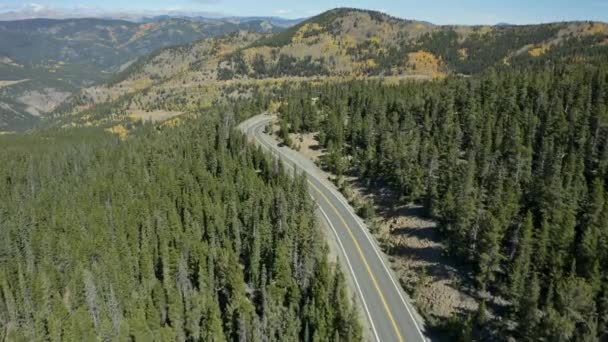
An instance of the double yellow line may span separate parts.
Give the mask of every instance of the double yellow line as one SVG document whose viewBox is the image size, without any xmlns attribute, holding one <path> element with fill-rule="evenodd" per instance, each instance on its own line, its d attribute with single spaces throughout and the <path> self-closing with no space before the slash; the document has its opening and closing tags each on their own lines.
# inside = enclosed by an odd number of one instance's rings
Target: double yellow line
<svg viewBox="0 0 608 342">
<path fill-rule="evenodd" d="M 346 229 L 356 248 L 359 255 L 365 266 L 367 272 L 370 277 L 375 288 L 379 296 L 393 328 L 397 336 L 399 342 L 405 342 L 399 330 L 395 320 L 391 312 L 375 277 L 364 255 L 361 247 L 350 229 L 348 224 L 337 208 L 335 206 L 323 192 L 308 179 L 307 180 L 308 184 L 323 198 L 336 214 Z M 266 145 L 266 147 L 272 151 L 272 147 Z M 295 164 L 291 167 L 295 169 Z M 280 152 L 276 151 L 276 153 L 281 154 Z M 352 277 L 355 277 L 354 273 Z"/>
<path fill-rule="evenodd" d="M 354 243 L 359 255 L 363 262 L 365 266 L 367 272 L 372 280 L 374 286 L 379 295 L 385 310 L 387 313 L 391 322 L 393 328 L 400 342 L 404 341 L 401 335 L 395 320 L 389 308 L 381 290 L 375 277 L 365 257 L 359 244 L 346 221 L 339 211 L 324 193 L 316 186 L 309 180 L 307 181 L 313 189 L 319 194 L 323 197 L 323 198 L 333 210 L 346 228 L 346 230 Z"/>
</svg>

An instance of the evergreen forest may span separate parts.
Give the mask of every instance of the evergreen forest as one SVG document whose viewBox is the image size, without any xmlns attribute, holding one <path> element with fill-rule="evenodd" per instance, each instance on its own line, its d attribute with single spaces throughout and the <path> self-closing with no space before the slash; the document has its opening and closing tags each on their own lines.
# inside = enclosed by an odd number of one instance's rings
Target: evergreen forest
<svg viewBox="0 0 608 342">
<path fill-rule="evenodd" d="M 233 131 L 234 117 L 212 113 L 197 114 L 177 127 L 147 125 L 125 141 L 96 129 L 80 129 L 0 138 L 0 341 L 362 341 L 357 311 L 338 264 L 328 259 L 327 248 L 316 221 L 314 204 L 308 196 L 305 178 L 286 173 L 280 164 L 248 143 L 241 134 Z"/>
<path fill-rule="evenodd" d="M 474 78 L 452 77 L 432 82 L 410 82 L 395 85 L 366 81 L 303 86 L 284 92 L 281 113 L 281 135 L 287 139 L 289 132 L 315 132 L 322 147 L 327 151 L 322 160 L 323 166 L 338 176 L 355 175 L 371 185 L 387 185 L 400 193 L 402 203 L 421 203 L 430 217 L 437 221 L 449 254 L 472 268 L 471 281 L 477 292 L 504 299 L 502 307 L 493 310 L 495 319 L 480 327 L 479 339 L 513 338 L 524 341 L 592 341 L 608 336 L 608 70 L 607 64 L 587 65 L 544 66 L 488 72 Z"/>
</svg>

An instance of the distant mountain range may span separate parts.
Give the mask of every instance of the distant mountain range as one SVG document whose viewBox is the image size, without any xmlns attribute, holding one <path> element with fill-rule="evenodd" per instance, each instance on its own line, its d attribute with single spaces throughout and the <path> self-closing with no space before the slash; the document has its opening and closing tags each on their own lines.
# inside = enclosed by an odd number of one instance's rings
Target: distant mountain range
<svg viewBox="0 0 608 342">
<path fill-rule="evenodd" d="M 434 25 L 423 21 L 405 20 L 374 11 L 342 8 L 329 11 L 301 22 L 274 18 L 190 18 L 149 17 L 142 23 L 117 20 L 86 19 L 54 20 L 32 20 L 0 23 L 0 76 L 0 130 L 28 127 L 38 117 L 54 112 L 53 117 L 64 117 L 82 113 L 82 124 L 91 124 L 91 115 L 101 118 L 114 117 L 140 111 L 151 112 L 159 110 L 185 112 L 213 104 L 223 96 L 250 94 L 247 87 L 295 80 L 354 77 L 439 78 L 451 75 L 473 75 L 492 69 L 564 62 L 571 63 L 591 63 L 608 58 L 608 24 L 597 22 L 565 22 L 536 25 L 448 26 Z"/>
<path fill-rule="evenodd" d="M 232 16 L 220 13 L 197 11 L 170 10 L 164 11 L 109 11 L 91 7 L 59 8 L 30 3 L 14 8 L 3 11 L 0 10 L 0 21 L 11 21 L 33 19 L 69 19 L 92 18 L 111 20 L 122 20 L 140 23 L 163 21 L 169 19 L 183 19 L 195 21 L 204 21 L 215 20 L 226 22 L 240 23 L 254 21 L 266 21 L 281 27 L 287 27 L 301 22 L 306 19 L 289 19 L 273 16 L 254 16 L 244 17 Z"/>
<path fill-rule="evenodd" d="M 137 22 L 154 22 L 172 19 L 180 19 L 201 22 L 229 22 L 237 24 L 249 23 L 250 22 L 268 22 L 275 26 L 286 28 L 300 23 L 306 20 L 306 18 L 293 19 L 289 19 L 278 17 L 266 17 L 262 16 L 244 17 L 233 16 L 227 17 L 222 17 L 218 18 L 193 15 L 159 15 L 161 16 L 147 17 L 142 17 L 137 20 Z"/>
<path fill-rule="evenodd" d="M 254 18 L 206 19 L 190 20 L 175 18 L 156 17 L 141 23 L 111 19 L 35 19 L 0 22 L 0 129 L 27 127 L 40 116 L 54 110 L 56 106 L 80 88 L 106 80 L 140 57 L 165 47 L 185 44 L 202 39 L 242 31 L 273 33 L 283 29 L 288 22 L 275 18 L 276 25 L 270 21 Z"/>
<path fill-rule="evenodd" d="M 145 113 L 149 116 L 164 112 L 186 112 L 211 105 L 228 97 L 250 96 L 252 87 L 282 87 L 284 82 L 313 81 L 321 79 L 348 79 L 357 77 L 434 79 L 454 75 L 475 75 L 491 69 L 523 67 L 533 64 L 570 63 L 593 63 L 608 59 L 608 24 L 593 22 L 579 22 L 516 26 L 440 26 L 420 21 L 404 20 L 378 12 L 353 9 L 335 9 L 273 34 L 243 34 L 213 37 L 182 46 L 166 48 L 140 59 L 114 77 L 111 82 L 85 88 L 68 100 L 54 116 L 63 119 L 61 124 L 91 125 L 112 122 L 110 118 L 127 119 L 134 113 Z"/>
</svg>

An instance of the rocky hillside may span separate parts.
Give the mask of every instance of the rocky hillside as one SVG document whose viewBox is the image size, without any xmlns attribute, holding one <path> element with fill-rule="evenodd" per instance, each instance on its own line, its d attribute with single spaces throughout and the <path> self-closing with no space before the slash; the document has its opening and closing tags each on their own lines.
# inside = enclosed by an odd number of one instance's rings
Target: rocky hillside
<svg viewBox="0 0 608 342">
<path fill-rule="evenodd" d="M 78 96 L 73 97 L 58 115 L 84 113 L 82 122 L 90 123 L 91 112 L 98 117 L 131 116 L 135 113 L 158 113 L 161 117 L 166 112 L 186 112 L 194 108 L 210 105 L 223 97 L 250 96 L 252 88 L 276 87 L 283 82 L 316 79 L 340 79 L 347 77 L 435 78 L 453 74 L 476 74 L 488 69 L 533 64 L 551 63 L 563 59 L 579 62 L 590 62 L 608 59 L 608 25 L 603 23 L 579 22 L 523 26 L 437 26 L 424 22 L 399 19 L 378 12 L 349 9 L 336 9 L 322 14 L 278 33 L 261 35 L 242 32 L 225 37 L 208 39 L 192 44 L 162 50 L 138 61 L 109 83 L 84 89 Z"/>
<path fill-rule="evenodd" d="M 281 29 L 267 21 L 253 20 L 238 22 L 231 20 L 198 20 L 194 21 L 168 18 L 147 23 L 136 23 L 118 20 L 86 19 L 53 20 L 41 19 L 6 22 L 0 22 L 0 83 L 0 130 L 13 129 L 27 126 L 39 116 L 49 112 L 73 93 L 82 87 L 111 79 L 113 74 L 125 69 L 138 58 L 164 47 L 189 43 L 197 40 L 243 30 L 259 32 L 276 32 Z"/>
</svg>

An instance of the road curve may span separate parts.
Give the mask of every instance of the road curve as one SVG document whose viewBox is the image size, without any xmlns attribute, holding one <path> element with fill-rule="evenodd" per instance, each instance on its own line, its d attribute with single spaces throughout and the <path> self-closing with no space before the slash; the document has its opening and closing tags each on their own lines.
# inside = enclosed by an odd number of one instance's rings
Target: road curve
<svg viewBox="0 0 608 342">
<path fill-rule="evenodd" d="M 354 286 L 370 329 L 369 340 L 376 341 L 419 342 L 428 340 L 423 333 L 422 319 L 415 311 L 408 298 L 396 280 L 376 242 L 363 222 L 333 184 L 328 181 L 314 163 L 297 152 L 283 146 L 271 137 L 263 133 L 265 126 L 274 119 L 268 115 L 259 115 L 240 124 L 239 128 L 252 140 L 281 159 L 288 167 L 305 173 L 308 179 L 310 193 L 335 236 Z"/>
</svg>

